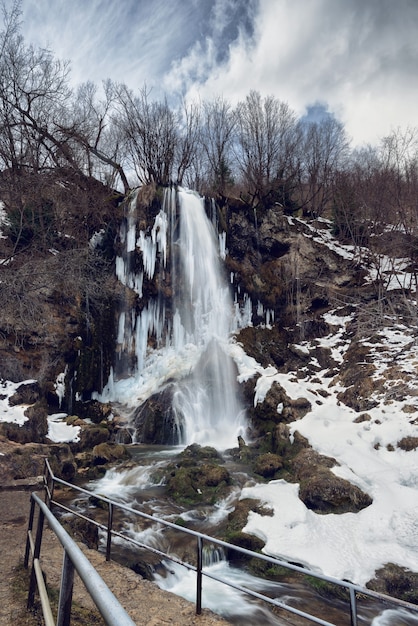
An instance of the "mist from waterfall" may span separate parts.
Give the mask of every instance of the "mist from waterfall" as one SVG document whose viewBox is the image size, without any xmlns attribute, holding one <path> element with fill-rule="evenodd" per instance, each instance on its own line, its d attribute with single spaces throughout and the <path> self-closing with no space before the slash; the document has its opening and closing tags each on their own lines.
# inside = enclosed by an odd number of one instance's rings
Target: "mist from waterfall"
<svg viewBox="0 0 418 626">
<path fill-rule="evenodd" d="M 120 230 L 120 241 L 122 252 L 116 261 L 117 278 L 128 288 L 128 295 L 119 315 L 117 354 L 119 359 L 99 399 L 124 405 L 128 411 L 133 411 L 152 395 L 162 390 L 169 384 L 172 390 L 172 413 L 175 422 L 176 438 L 179 444 L 200 443 L 222 449 L 237 445 L 237 436 L 245 434 L 246 422 L 244 413 L 238 398 L 237 372 L 233 361 L 228 353 L 232 332 L 236 329 L 239 316 L 233 303 L 220 260 L 219 238 L 205 212 L 203 198 L 188 190 L 170 188 L 165 190 L 162 208 L 155 218 L 154 225 L 149 232 L 137 231 L 136 196 L 132 198 L 126 219 Z M 169 302 L 161 289 L 155 297 L 142 303 L 144 278 L 153 279 L 161 286 L 165 281 L 169 283 L 171 297 Z M 138 251 L 143 259 L 140 271 L 135 271 L 135 255 Z M 132 291 L 136 293 L 143 306 L 139 312 Z"/>
</svg>

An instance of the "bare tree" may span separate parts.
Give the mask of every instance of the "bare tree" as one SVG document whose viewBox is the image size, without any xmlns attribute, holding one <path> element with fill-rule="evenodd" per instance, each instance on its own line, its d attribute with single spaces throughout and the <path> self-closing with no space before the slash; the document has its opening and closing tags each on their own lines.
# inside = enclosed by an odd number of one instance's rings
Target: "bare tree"
<svg viewBox="0 0 418 626">
<path fill-rule="evenodd" d="M 206 172 L 207 184 L 212 191 L 218 194 L 224 195 L 228 187 L 232 184 L 233 180 L 232 146 L 234 138 L 234 132 L 236 120 L 230 104 L 222 98 L 218 97 L 211 101 L 207 101 L 203 103 L 203 114 L 201 128 L 201 143 L 206 159 Z"/>
<path fill-rule="evenodd" d="M 303 133 L 303 148 L 301 152 L 301 164 L 299 184 L 299 192 L 301 205 L 305 214 L 313 216 L 320 216 L 326 208 L 329 208 L 333 193 L 335 173 L 342 168 L 348 155 L 349 145 L 343 124 L 329 114 L 317 122 L 308 122 L 302 125 Z"/>
<path fill-rule="evenodd" d="M 198 151 L 200 127 L 200 106 L 196 103 L 187 104 L 183 101 L 182 106 L 182 110 L 178 112 L 177 119 L 177 135 L 175 149 L 175 181 L 182 185 L 187 174 L 194 169 L 194 163 L 198 156 Z"/>
<path fill-rule="evenodd" d="M 248 190 L 251 202 L 256 205 L 265 203 L 274 199 L 286 202 L 290 187 L 296 172 L 293 157 L 293 149 L 297 140 L 297 126 L 295 114 L 291 110 L 287 103 L 282 102 L 271 96 L 262 99 L 259 93 L 252 90 L 245 100 L 239 103 L 236 109 L 236 145 L 235 154 L 239 170 Z"/>
<path fill-rule="evenodd" d="M 403 228 L 406 233 L 417 235 L 418 228 L 418 129 L 409 127 L 404 131 L 398 128 L 382 140 L 380 156 L 384 174 L 390 185 L 390 199 L 391 221 L 395 224 Z"/>
<path fill-rule="evenodd" d="M 16 32 L 18 27 L 3 39 L 0 66 L 0 127 L 2 135 L 2 150 L 0 156 L 5 167 L 15 168 L 24 167 L 39 171 L 51 166 L 74 165 L 74 158 L 68 138 L 61 130 L 61 126 L 67 115 L 67 102 L 71 95 L 68 83 L 68 63 L 55 60 L 50 51 L 43 49 L 36 49 L 32 46 L 26 47 L 22 37 Z"/>
<path fill-rule="evenodd" d="M 65 129 L 68 136 L 74 139 L 75 144 L 82 153 L 82 160 L 88 176 L 94 176 L 109 186 L 114 188 L 118 187 L 118 176 L 126 194 L 130 186 L 123 165 L 126 155 L 126 146 L 119 126 L 116 120 L 115 106 L 116 102 L 116 95 L 113 83 L 109 80 L 103 82 L 103 98 L 99 100 L 97 86 L 90 82 L 82 84 L 78 89 L 74 104 L 74 118 L 69 126 Z"/>
<path fill-rule="evenodd" d="M 135 96 L 131 90 L 124 84 L 115 86 L 119 111 L 118 122 L 128 150 L 131 164 L 140 182 L 144 184 L 156 183 L 161 184 L 169 184 L 172 179 L 177 140 L 177 116 L 169 107 L 167 101 L 161 102 L 150 101 L 148 89 L 144 86 L 141 90 L 139 96 Z"/>
</svg>

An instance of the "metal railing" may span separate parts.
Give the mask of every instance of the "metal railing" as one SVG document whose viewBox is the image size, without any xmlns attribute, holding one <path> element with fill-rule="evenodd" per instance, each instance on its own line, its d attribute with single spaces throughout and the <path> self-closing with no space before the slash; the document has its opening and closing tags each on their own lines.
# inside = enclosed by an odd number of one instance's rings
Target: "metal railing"
<svg viewBox="0 0 418 626">
<path fill-rule="evenodd" d="M 386 606 L 407 610 L 418 616 L 418 606 L 365 588 L 351 583 L 313 572 L 304 568 L 221 540 L 143 512 L 60 479 L 54 475 L 47 459 L 45 463 L 44 484 L 48 508 L 55 506 L 92 524 L 103 531 L 106 536 L 106 560 L 111 560 L 112 537 L 117 537 L 139 548 L 144 549 L 163 558 L 181 565 L 187 569 L 196 572 L 196 613 L 201 615 L 203 578 L 206 577 L 226 585 L 254 598 L 261 600 L 273 606 L 322 626 L 339 626 L 289 605 L 276 598 L 272 598 L 263 594 L 220 577 L 203 568 L 203 553 L 204 545 L 214 545 L 230 551 L 235 551 L 247 557 L 261 560 L 274 566 L 278 566 L 333 585 L 346 590 L 349 600 L 350 625 L 359 626 L 357 604 L 358 597 L 373 599 Z M 196 565 L 184 561 L 173 555 L 136 540 L 124 533 L 114 529 L 114 510 L 118 510 L 187 535 L 196 542 Z M 104 524 L 54 499 L 54 490 L 56 484 L 85 495 L 105 504 L 107 508 L 107 523 Z M 131 623 L 122 621 L 117 624 Z"/>
<path fill-rule="evenodd" d="M 46 626 L 55 626 L 55 623 L 40 562 L 40 555 L 44 523 L 46 519 L 49 526 L 59 540 L 64 550 L 64 554 L 59 597 L 56 626 L 70 626 L 74 576 L 74 570 L 79 575 L 105 622 L 109 626 L 136 626 L 133 621 L 102 579 L 88 559 L 62 526 L 46 505 L 36 494 L 32 493 L 27 537 L 24 561 L 25 568 L 29 567 L 30 557 L 32 557 L 32 563 L 27 604 L 28 609 L 33 608 L 36 588 L 38 588 L 44 620 Z M 35 515 L 35 505 L 39 506 L 38 520 L 35 541 L 33 537 L 33 526 Z"/>
</svg>

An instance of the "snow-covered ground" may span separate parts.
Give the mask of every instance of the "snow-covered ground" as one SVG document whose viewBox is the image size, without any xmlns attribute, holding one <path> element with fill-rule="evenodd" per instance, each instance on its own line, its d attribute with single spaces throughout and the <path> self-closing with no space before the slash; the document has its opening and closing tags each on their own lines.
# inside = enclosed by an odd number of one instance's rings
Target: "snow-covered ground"
<svg viewBox="0 0 418 626">
<path fill-rule="evenodd" d="M 278 382 L 292 399 L 303 397 L 311 402 L 312 410 L 302 419 L 289 425 L 292 433 L 299 431 L 319 453 L 335 458 L 339 465 L 333 468 L 334 473 L 356 485 L 373 498 L 373 503 L 358 513 L 319 515 L 308 509 L 298 497 L 298 485 L 277 480 L 244 489 L 240 497 L 258 498 L 275 511 L 273 516 L 263 516 L 251 511 L 244 531 L 259 536 L 266 544 L 264 550 L 267 554 L 302 563 L 315 570 L 334 577 L 347 579 L 363 585 L 374 576 L 375 571 L 390 561 L 418 573 L 418 449 L 405 451 L 396 446 L 403 437 L 418 436 L 418 402 L 418 382 L 415 377 L 418 360 L 418 346 L 409 328 L 397 326 L 380 333 L 380 342 L 370 344 L 378 378 L 395 360 L 398 369 L 406 378 L 411 395 L 403 401 L 387 401 L 376 391 L 374 398 L 379 404 L 367 412 L 371 420 L 355 423 L 358 413 L 338 401 L 337 394 L 344 389 L 323 376 L 325 372 L 317 371 L 314 377 L 298 378 L 291 373 L 283 374 L 271 367 L 263 368 L 253 359 L 247 356 L 239 345 L 231 345 L 231 352 L 239 367 L 241 380 L 246 380 L 255 373 L 259 373 L 254 402 L 261 402 L 274 381 Z M 327 319 L 339 330 L 320 341 L 332 349 L 334 360 L 341 362 L 349 344 L 343 338 L 344 327 L 350 318 L 327 314 Z M 299 347 L 307 354 L 313 346 L 306 342 Z M 404 378 L 400 381 L 390 379 L 386 385 L 406 384 Z M 318 395 L 318 390 L 326 390 L 327 394 Z"/>
</svg>

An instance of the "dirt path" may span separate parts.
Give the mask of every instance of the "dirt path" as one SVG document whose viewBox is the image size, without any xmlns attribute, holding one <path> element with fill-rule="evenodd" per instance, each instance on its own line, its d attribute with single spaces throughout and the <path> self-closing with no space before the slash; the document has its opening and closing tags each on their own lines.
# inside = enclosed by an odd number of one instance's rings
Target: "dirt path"
<svg viewBox="0 0 418 626">
<path fill-rule="evenodd" d="M 106 562 L 103 555 L 93 550 L 89 550 L 80 545 L 109 587 L 130 615 L 137 625 L 146 626 L 218 626 L 229 624 L 225 620 L 205 610 L 199 617 L 195 613 L 195 606 L 182 598 L 161 590 L 153 583 L 141 578 L 131 570 L 112 562 Z M 16 570 L 23 562 L 25 541 L 30 503 L 30 492 L 15 485 L 12 489 L 9 484 L 8 488 L 0 488 L 0 626 L 23 625 L 26 611 L 24 602 L 18 600 L 13 590 L 16 577 Z M 47 527 L 44 532 L 41 556 L 42 567 L 46 575 L 49 586 L 58 587 L 62 569 L 62 549 L 59 542 Z M 91 599 L 76 575 L 74 593 L 74 599 L 82 605 L 88 607 L 92 606 Z"/>
</svg>

